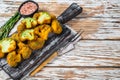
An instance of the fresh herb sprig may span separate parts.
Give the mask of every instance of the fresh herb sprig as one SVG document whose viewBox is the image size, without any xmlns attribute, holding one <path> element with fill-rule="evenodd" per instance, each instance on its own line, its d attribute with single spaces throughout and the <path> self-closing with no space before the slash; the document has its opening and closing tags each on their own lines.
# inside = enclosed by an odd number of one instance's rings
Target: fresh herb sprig
<svg viewBox="0 0 120 80">
<path fill-rule="evenodd" d="M 13 28 L 16 23 L 17 22 L 18 22 L 21 16 L 17 11 L 3 26 L 1 26 L 0 31 L 0 40 L 4 38 L 8 37 L 8 36 L 10 32 L 12 28 L 13 30 Z"/>
</svg>

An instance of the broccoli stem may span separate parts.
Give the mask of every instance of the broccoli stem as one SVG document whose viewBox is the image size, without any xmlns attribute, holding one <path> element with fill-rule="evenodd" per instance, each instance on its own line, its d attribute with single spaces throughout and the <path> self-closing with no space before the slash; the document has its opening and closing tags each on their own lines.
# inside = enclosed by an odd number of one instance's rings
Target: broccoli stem
<svg viewBox="0 0 120 80">
<path fill-rule="evenodd" d="M 8 37 L 9 33 L 16 23 L 17 21 L 18 23 L 18 21 L 21 17 L 19 13 L 17 12 L 3 25 L 2 27 L 1 25 L 0 32 L 0 40 L 4 38 Z"/>
</svg>

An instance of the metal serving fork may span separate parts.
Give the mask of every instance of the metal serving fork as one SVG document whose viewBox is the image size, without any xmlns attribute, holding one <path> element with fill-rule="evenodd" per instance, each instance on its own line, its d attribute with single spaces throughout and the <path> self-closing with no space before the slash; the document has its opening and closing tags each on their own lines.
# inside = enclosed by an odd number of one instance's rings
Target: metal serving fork
<svg viewBox="0 0 120 80">
<path fill-rule="evenodd" d="M 63 45 L 63 47 L 62 47 L 57 51 L 59 56 L 60 56 L 74 49 L 75 47 L 74 48 L 75 43 L 79 41 L 81 38 L 81 34 L 84 32 L 81 28 L 76 34 L 72 35 L 68 38 L 67 39 L 65 43 Z"/>
</svg>

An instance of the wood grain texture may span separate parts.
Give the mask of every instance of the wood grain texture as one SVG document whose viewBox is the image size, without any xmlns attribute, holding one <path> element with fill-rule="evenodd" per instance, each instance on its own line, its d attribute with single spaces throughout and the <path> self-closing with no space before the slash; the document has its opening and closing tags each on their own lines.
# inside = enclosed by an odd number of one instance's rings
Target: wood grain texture
<svg viewBox="0 0 120 80">
<path fill-rule="evenodd" d="M 67 24 L 71 27 L 77 31 L 80 29 L 83 29 L 85 31 L 83 35 L 83 39 L 120 39 L 120 10 L 119 0 L 117 4 L 117 0 L 113 1 L 114 2 L 104 1 L 92 1 L 92 0 L 87 2 L 86 0 L 81 0 L 76 2 L 83 7 L 83 13 L 79 15 L 75 18 L 69 22 Z M 7 0 L 0 6 L 2 9 L 0 11 L 0 18 L 3 20 L 0 20 L 1 24 L 0 25 L 4 24 L 5 21 L 9 19 L 10 16 L 14 14 L 17 10 L 22 1 L 17 1 Z M 68 3 L 67 4 L 62 2 L 57 2 L 55 1 L 51 3 L 49 2 L 39 2 L 40 10 L 45 10 L 55 14 L 57 16 L 61 14 L 70 4 L 68 4 L 73 2 L 71 1 Z M 3 6 L 4 4 L 4 8 Z"/>
<path fill-rule="evenodd" d="M 78 30 L 83 28 L 84 32 L 82 35 L 82 40 L 78 42 L 75 46 L 75 49 L 69 52 L 62 56 L 56 58 L 51 62 L 41 71 L 34 76 L 32 77 L 28 77 L 24 80 L 46 80 L 44 79 L 53 80 L 61 80 L 59 79 L 68 80 L 120 80 L 120 0 L 34 0 L 39 3 L 40 9 L 41 10 L 49 11 L 49 12 L 54 14 L 58 17 L 70 4 L 74 2 L 78 3 L 82 8 L 83 6 L 83 10 L 82 14 L 78 15 L 78 16 L 67 23 L 65 23 L 74 29 L 74 30 L 78 31 Z M 0 26 L 4 24 L 17 10 L 19 6 L 24 0 L 0 0 L 0 8 L 1 6 L 0 13 Z M 0 71 L 0 75 L 0 79 L 5 80 L 6 80 L 1 74 L 5 73 Z"/>
<path fill-rule="evenodd" d="M 96 40 L 98 41 L 93 40 L 95 41 L 91 40 L 83 40 L 79 42 L 75 45 L 75 49 L 64 55 L 56 58 L 53 62 L 46 66 L 72 66 L 70 67 L 79 66 L 120 66 L 120 41 L 102 41 Z"/>
<path fill-rule="evenodd" d="M 113 69 L 115 68 L 55 68 L 45 67 L 44 69 L 33 77 L 29 77 L 25 79 L 28 80 L 36 80 L 34 79 L 39 80 L 40 78 L 40 80 L 44 79 L 53 80 L 61 80 L 59 79 L 64 80 L 119 80 L 120 78 L 120 72 L 119 68 Z"/>
<path fill-rule="evenodd" d="M 109 0 L 95 0 L 97 1 L 91 0 L 61 0 L 63 1 L 53 0 L 53 1 L 51 0 L 47 1 L 44 0 L 40 1 L 38 0 L 40 8 L 40 9 L 43 8 L 48 10 L 52 12 L 55 12 L 56 14 L 61 12 L 61 9 L 63 12 L 64 8 L 67 8 L 71 3 L 75 2 L 77 3 L 84 8 L 84 13 L 82 13 L 81 17 L 120 17 L 119 10 L 120 10 L 119 6 L 120 8 L 120 3 L 119 5 L 120 1 L 118 0 L 111 1 Z M 15 8 L 11 10 L 13 11 L 12 12 L 18 9 L 16 8 L 24 1 L 17 0 L 13 1 L 15 0 L 4 0 L 4 4 L 7 5 L 8 12 L 11 8 L 9 7 Z M 51 4 L 51 1 L 53 2 Z"/>
<path fill-rule="evenodd" d="M 52 67 L 45 67 L 45 68 L 34 76 L 32 77 L 28 76 L 22 80 L 119 80 L 120 78 L 120 69 L 118 68 L 64 68 L 60 67 L 62 68 Z M 8 75 L 7 75 L 2 71 L 0 71 L 0 80 L 10 80 Z"/>
</svg>

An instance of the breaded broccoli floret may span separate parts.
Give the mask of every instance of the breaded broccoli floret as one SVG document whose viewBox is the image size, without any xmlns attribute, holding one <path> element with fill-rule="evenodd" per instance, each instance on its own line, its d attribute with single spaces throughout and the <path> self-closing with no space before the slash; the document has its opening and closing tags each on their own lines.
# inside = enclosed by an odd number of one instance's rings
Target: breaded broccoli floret
<svg viewBox="0 0 120 80">
<path fill-rule="evenodd" d="M 17 26 L 17 32 L 19 33 L 26 29 L 26 28 L 25 24 L 21 23 Z"/>
<path fill-rule="evenodd" d="M 17 33 L 13 33 L 15 34 L 12 34 L 10 38 L 14 39 L 17 43 L 18 42 L 20 41 L 19 36 L 19 34 Z"/>
<path fill-rule="evenodd" d="M 42 25 L 41 25 L 37 27 L 36 27 L 34 31 L 36 35 L 37 34 L 39 37 L 40 35 L 40 38 L 44 39 L 42 40 L 47 40 L 48 38 L 48 36 L 51 31 L 51 27 L 48 25 L 44 25 L 46 24 Z"/>
<path fill-rule="evenodd" d="M 35 38 L 34 31 L 34 29 L 28 29 L 30 30 L 25 30 L 22 32 L 21 32 L 19 37 L 21 41 L 32 40 L 36 39 Z"/>
<path fill-rule="evenodd" d="M 21 62 L 21 55 L 16 53 L 16 51 L 11 51 L 13 52 L 8 53 L 7 58 L 7 63 L 12 67 L 16 67 L 19 62 Z"/>
<path fill-rule="evenodd" d="M 2 58 L 6 55 L 5 54 L 0 51 L 0 58 Z"/>
<path fill-rule="evenodd" d="M 32 50 L 36 50 L 42 48 L 45 42 L 46 41 L 41 38 L 37 38 L 37 40 L 28 41 L 28 45 Z"/>
<path fill-rule="evenodd" d="M 40 14 L 38 13 L 40 12 L 36 13 L 33 15 L 33 19 L 37 20 Z"/>
<path fill-rule="evenodd" d="M 51 25 L 53 33 L 60 34 L 62 31 L 62 27 L 59 22 L 55 19 L 56 20 L 53 20 Z"/>
<path fill-rule="evenodd" d="M 41 24 L 50 24 L 51 22 L 51 17 L 49 13 L 47 12 L 40 12 L 38 18 L 38 23 Z"/>
<path fill-rule="evenodd" d="M 16 44 L 15 40 L 14 40 L 10 38 L 6 38 L 2 40 L 1 39 L 0 44 L 2 53 L 7 53 L 12 51 L 16 49 Z"/>
<path fill-rule="evenodd" d="M 6 55 L 1 51 L 1 45 L 0 47 L 0 58 L 2 58 Z"/>
<path fill-rule="evenodd" d="M 21 54 L 23 58 L 24 59 L 28 59 L 30 56 L 32 52 L 32 51 L 28 46 L 21 42 L 19 42 L 18 45 L 19 49 L 18 50 L 18 54 Z"/>
<path fill-rule="evenodd" d="M 51 13 L 50 14 L 52 20 L 57 19 L 55 15 Z"/>
<path fill-rule="evenodd" d="M 37 25 L 37 21 L 34 19 L 29 17 L 24 19 L 21 21 L 21 23 L 26 25 L 26 28 L 31 28 L 36 26 Z"/>
</svg>

